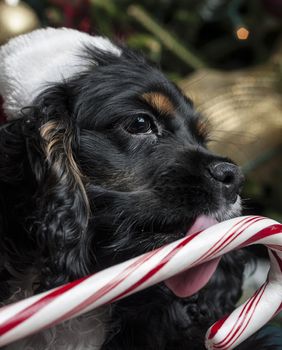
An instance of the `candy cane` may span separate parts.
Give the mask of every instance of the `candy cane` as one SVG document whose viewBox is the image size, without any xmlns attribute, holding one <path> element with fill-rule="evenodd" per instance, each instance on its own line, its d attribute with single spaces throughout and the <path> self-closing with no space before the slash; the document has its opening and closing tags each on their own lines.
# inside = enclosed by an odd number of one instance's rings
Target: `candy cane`
<svg viewBox="0 0 282 350">
<path fill-rule="evenodd" d="M 167 279 L 194 266 L 221 256 L 233 250 L 253 244 L 263 244 L 269 248 L 271 263 L 270 271 L 267 280 L 252 297 L 227 317 L 217 322 L 208 330 L 206 338 L 206 348 L 215 350 L 232 349 L 264 325 L 282 309 L 282 225 L 270 219 L 256 216 L 246 216 L 225 221 L 202 231 L 185 237 L 168 245 L 100 272 L 21 301 L 4 307 L 0 311 L 0 346 L 4 345 L 84 313 L 100 306 L 117 300 Z"/>
</svg>

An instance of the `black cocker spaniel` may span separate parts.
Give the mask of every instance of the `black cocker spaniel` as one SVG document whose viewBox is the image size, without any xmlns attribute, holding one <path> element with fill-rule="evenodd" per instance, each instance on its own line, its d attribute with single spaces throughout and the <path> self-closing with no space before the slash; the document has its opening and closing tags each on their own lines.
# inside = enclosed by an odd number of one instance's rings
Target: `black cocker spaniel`
<svg viewBox="0 0 282 350">
<path fill-rule="evenodd" d="M 2 49 L 2 58 L 7 54 L 6 63 L 16 51 L 20 61 L 21 90 L 18 98 L 16 89 L 7 89 L 0 77 L 0 92 L 3 96 L 9 121 L 0 127 L 0 300 L 3 305 L 106 268 L 178 239 L 197 228 L 240 215 L 240 192 L 243 177 L 239 169 L 231 160 L 214 154 L 207 149 L 207 129 L 204 121 L 195 110 L 191 101 L 156 68 L 149 64 L 141 55 L 101 38 L 91 38 L 73 31 L 46 29 L 31 34 L 30 42 L 24 38 L 24 45 L 33 46 L 30 60 L 17 49 L 22 43 Z M 244 255 L 243 251 L 235 251 L 223 257 L 214 274 L 217 263 L 192 278 L 187 271 L 180 284 L 177 277 L 56 327 L 10 345 L 6 349 L 129 350 L 204 350 L 204 336 L 209 326 L 221 317 L 233 310 L 241 294 Z M 238 349 L 274 349 L 267 338 L 258 334 L 242 344 Z M 55 38 L 57 46 L 44 44 L 44 37 L 49 35 Z M 60 36 L 61 32 L 68 36 L 68 45 Z M 47 69 L 50 73 L 45 80 L 41 76 Z M 79 49 L 75 54 L 71 48 Z M 64 48 L 65 43 L 71 51 Z"/>
</svg>

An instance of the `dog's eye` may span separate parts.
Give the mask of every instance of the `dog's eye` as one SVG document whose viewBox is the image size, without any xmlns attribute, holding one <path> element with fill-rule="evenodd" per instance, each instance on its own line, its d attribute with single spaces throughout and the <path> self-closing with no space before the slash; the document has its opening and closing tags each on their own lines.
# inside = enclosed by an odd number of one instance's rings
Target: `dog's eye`
<svg viewBox="0 0 282 350">
<path fill-rule="evenodd" d="M 126 128 L 127 131 L 132 134 L 149 134 L 153 133 L 156 129 L 156 128 L 153 122 L 150 117 L 145 114 L 141 114 L 137 116 L 130 122 Z"/>
</svg>

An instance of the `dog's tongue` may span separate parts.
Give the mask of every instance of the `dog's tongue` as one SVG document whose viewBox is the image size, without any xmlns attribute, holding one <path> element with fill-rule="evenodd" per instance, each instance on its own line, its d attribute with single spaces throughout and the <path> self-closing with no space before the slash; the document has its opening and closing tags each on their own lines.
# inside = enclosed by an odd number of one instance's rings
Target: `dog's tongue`
<svg viewBox="0 0 282 350">
<path fill-rule="evenodd" d="M 210 261 L 204 263 L 198 266 L 192 268 L 172 277 L 165 281 L 166 286 L 176 295 L 183 298 L 191 296 L 197 292 L 206 285 L 212 276 L 216 269 L 221 258 L 217 258 Z M 210 217 L 202 215 L 198 217 L 193 225 L 186 234 L 189 235 L 200 231 L 214 225 L 218 223 L 216 220 Z"/>
</svg>

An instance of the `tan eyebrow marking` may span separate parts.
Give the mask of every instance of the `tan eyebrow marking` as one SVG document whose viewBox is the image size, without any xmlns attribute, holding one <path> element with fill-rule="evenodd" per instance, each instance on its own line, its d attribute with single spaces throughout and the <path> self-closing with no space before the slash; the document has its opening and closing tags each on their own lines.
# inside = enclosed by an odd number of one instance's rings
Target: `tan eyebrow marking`
<svg viewBox="0 0 282 350">
<path fill-rule="evenodd" d="M 198 133 L 201 137 L 205 138 L 209 135 L 210 131 L 210 126 L 209 121 L 203 118 L 199 118 L 196 123 L 196 128 Z"/>
<path fill-rule="evenodd" d="M 154 108 L 158 110 L 161 114 L 165 115 L 174 116 L 175 112 L 175 108 L 171 100 L 165 95 L 159 92 L 150 92 L 148 93 L 144 93 L 142 96 L 144 100 L 148 103 Z"/>
</svg>

